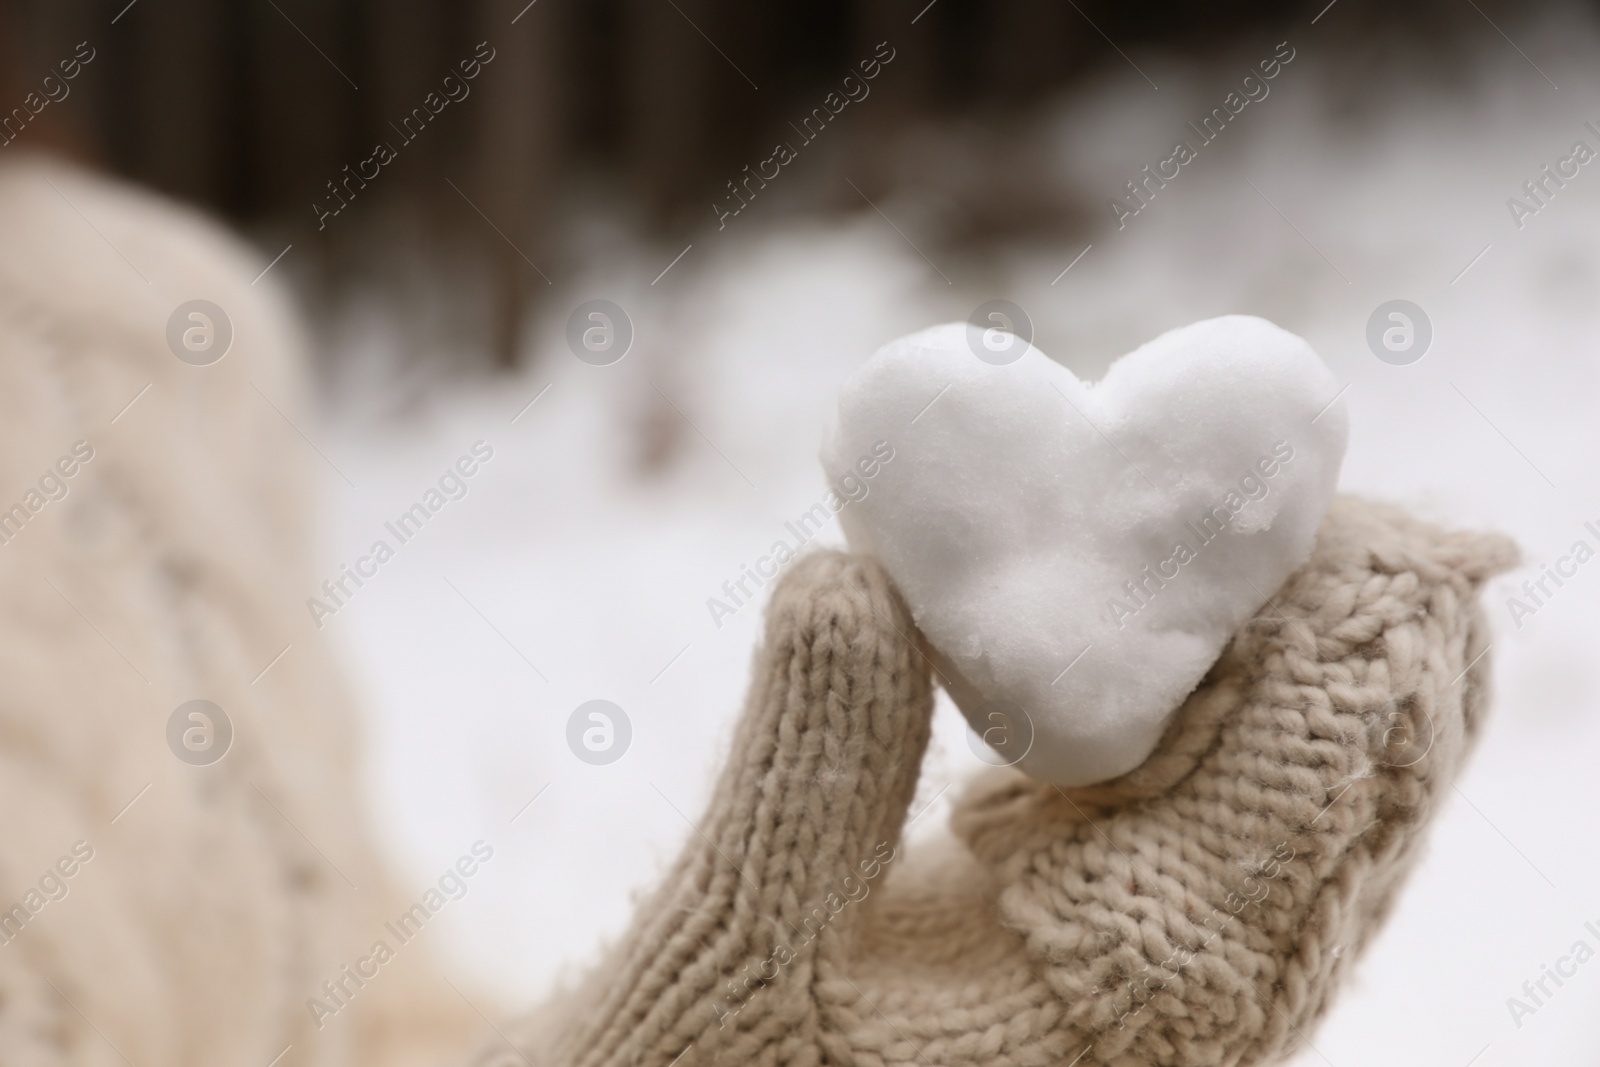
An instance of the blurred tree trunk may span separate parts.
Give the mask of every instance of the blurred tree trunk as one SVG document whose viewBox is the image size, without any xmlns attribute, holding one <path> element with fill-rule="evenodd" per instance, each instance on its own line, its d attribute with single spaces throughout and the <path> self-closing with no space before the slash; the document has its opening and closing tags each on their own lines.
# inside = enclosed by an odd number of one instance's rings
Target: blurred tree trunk
<svg viewBox="0 0 1600 1067">
<path fill-rule="evenodd" d="M 485 0 L 479 14 L 482 36 L 495 50 L 495 59 L 477 80 L 474 93 L 484 95 L 475 113 L 474 172 L 468 179 L 477 191 L 461 188 L 472 200 L 480 237 L 489 254 L 497 295 L 492 309 L 491 344 L 502 365 L 514 363 L 532 290 L 554 284 L 548 272 L 557 268 L 543 255 L 548 211 L 555 194 L 555 167 L 564 154 L 565 66 L 571 51 L 570 4 L 552 0 L 527 5 L 529 0 Z"/>
</svg>

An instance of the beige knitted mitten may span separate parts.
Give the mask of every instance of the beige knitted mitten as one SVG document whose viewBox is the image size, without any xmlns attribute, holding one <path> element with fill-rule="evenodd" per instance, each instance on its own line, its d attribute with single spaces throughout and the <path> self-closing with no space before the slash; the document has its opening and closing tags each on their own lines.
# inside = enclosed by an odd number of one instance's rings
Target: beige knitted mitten
<svg viewBox="0 0 1600 1067">
<path fill-rule="evenodd" d="M 898 844 L 930 731 L 931 673 L 912 619 L 876 563 L 827 551 L 798 561 L 776 590 L 743 719 L 709 809 L 662 887 L 640 907 L 632 928 L 586 981 L 509 1030 L 475 1062 L 598 1067 L 725 1065 L 1229 1065 L 1277 1063 L 1294 1049 L 1328 1006 L 1345 970 L 1374 933 L 1417 854 L 1420 832 L 1448 790 L 1482 724 L 1486 687 L 1485 626 L 1473 599 L 1483 580 L 1515 561 L 1512 545 L 1498 537 L 1443 532 L 1381 505 L 1340 498 L 1326 518 L 1313 557 L 1239 633 L 1209 676 L 1176 714 L 1156 753 L 1135 772 L 1093 788 L 1057 789 L 1002 769 L 977 782 L 959 802 L 951 823 L 960 840 L 906 855 Z"/>
</svg>

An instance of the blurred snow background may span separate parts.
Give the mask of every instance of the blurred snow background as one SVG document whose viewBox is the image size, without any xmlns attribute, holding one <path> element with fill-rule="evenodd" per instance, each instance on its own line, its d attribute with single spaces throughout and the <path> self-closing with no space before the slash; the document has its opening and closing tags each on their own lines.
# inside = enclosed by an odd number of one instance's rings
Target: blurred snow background
<svg viewBox="0 0 1600 1067">
<path fill-rule="evenodd" d="M 1272 44 L 1241 47 L 1233 61 L 1195 66 L 1159 53 L 1112 57 L 1096 84 L 1023 132 L 1039 176 L 1080 198 L 1093 223 L 1082 240 L 1019 243 L 979 258 L 923 236 L 928 204 L 911 190 L 846 216 L 763 218 L 759 202 L 720 232 L 708 226 L 666 274 L 651 282 L 682 248 L 650 246 L 587 215 L 573 221 L 591 252 L 583 278 L 566 279 L 518 376 L 462 382 L 413 380 L 396 396 L 382 355 L 392 344 L 380 312 L 352 310 L 332 334 L 350 372 L 331 384 L 314 438 L 358 488 L 327 472 L 327 570 L 355 557 L 479 438 L 495 449 L 464 501 L 447 507 L 322 633 L 350 653 L 371 714 L 370 806 L 410 884 L 421 886 L 479 836 L 496 846 L 496 863 L 434 933 L 460 975 L 491 980 L 502 1005 L 523 1005 L 626 925 L 632 894 L 653 884 L 698 820 L 740 706 L 760 617 L 754 604 L 716 628 L 704 603 L 825 491 L 815 456 L 838 383 L 884 340 L 1005 297 L 1031 314 L 1037 345 L 1087 379 L 1143 340 L 1201 317 L 1258 313 L 1308 338 L 1343 383 L 1352 426 L 1344 489 L 1393 499 L 1443 523 L 1501 529 L 1522 543 L 1530 565 L 1490 589 L 1499 693 L 1491 728 L 1388 927 L 1297 1065 L 1411 1064 L 1444 1067 L 1590 1063 L 1600 1040 L 1600 961 L 1588 964 L 1519 1028 L 1505 1002 L 1586 933 L 1584 921 L 1600 921 L 1600 715 L 1594 639 L 1600 628 L 1600 564 L 1581 570 L 1537 616 L 1513 626 L 1505 598 L 1600 519 L 1597 329 L 1600 325 L 1600 169 L 1587 166 L 1519 231 L 1505 200 L 1581 139 L 1598 148 L 1600 32 L 1577 15 L 1496 37 L 1449 75 L 1419 70 L 1400 53 L 1360 75 L 1318 59 L 1315 25 L 1290 40 L 1298 55 L 1217 141 L 1120 231 L 1105 203 L 1144 165 L 1166 158 L 1185 121 L 1210 111 Z M 632 352 L 608 368 L 579 363 L 564 343 L 565 311 L 595 296 L 618 302 L 636 327 Z M 942 701 L 915 834 L 939 833 L 951 783 L 977 769 L 958 715 Z M 616 701 L 632 720 L 632 747 L 617 764 L 589 767 L 565 747 L 567 716 L 594 697 Z M 1416 301 L 1434 324 L 1431 350 L 1409 367 L 1380 363 L 1364 341 L 1368 315 L 1394 297 Z M 849 169 L 820 158 L 797 181 L 842 182 Z"/>
</svg>

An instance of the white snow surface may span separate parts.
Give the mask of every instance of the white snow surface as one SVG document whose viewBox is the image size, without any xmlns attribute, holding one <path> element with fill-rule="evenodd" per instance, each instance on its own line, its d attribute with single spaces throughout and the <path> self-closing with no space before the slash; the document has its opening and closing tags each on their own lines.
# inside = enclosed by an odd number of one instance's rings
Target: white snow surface
<svg viewBox="0 0 1600 1067">
<path fill-rule="evenodd" d="M 882 560 L 936 652 L 943 684 L 976 733 L 995 742 L 997 762 L 1011 763 L 1037 779 L 1062 785 L 1089 785 L 1133 770 L 1151 753 L 1172 713 L 1203 677 L 1236 631 L 1308 556 L 1337 483 L 1348 431 L 1343 407 L 1329 407 L 1340 385 L 1304 340 L 1258 317 L 1233 314 L 1171 330 L 1116 361 L 1098 384 L 1085 383 L 1019 337 L 1011 338 L 1004 363 L 979 358 L 976 330 L 961 321 L 934 327 L 886 344 L 846 381 L 822 459 L 850 545 Z M 886 445 L 892 460 L 875 462 Z"/>
</svg>

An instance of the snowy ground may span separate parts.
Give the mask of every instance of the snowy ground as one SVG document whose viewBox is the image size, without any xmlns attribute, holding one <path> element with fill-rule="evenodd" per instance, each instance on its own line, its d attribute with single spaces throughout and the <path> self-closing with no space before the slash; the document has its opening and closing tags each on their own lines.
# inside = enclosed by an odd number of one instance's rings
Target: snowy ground
<svg viewBox="0 0 1600 1067">
<path fill-rule="evenodd" d="M 1158 331 L 1225 312 L 1259 313 L 1310 339 L 1341 381 L 1353 428 L 1343 487 L 1393 499 L 1444 522 L 1500 529 L 1518 538 L 1531 565 L 1491 589 L 1499 695 L 1494 723 L 1390 924 L 1299 1064 L 1447 1067 L 1589 1063 L 1600 1038 L 1600 961 L 1587 964 L 1519 1027 L 1506 1006 L 1523 985 L 1599 926 L 1600 674 L 1591 644 L 1600 624 L 1600 563 L 1584 569 L 1518 629 L 1505 599 L 1600 519 L 1600 362 L 1592 356 L 1600 314 L 1600 167 L 1586 167 L 1519 231 L 1505 200 L 1580 140 L 1600 149 L 1600 79 L 1594 30 L 1554 25 L 1484 51 L 1466 82 L 1430 87 L 1399 65 L 1356 72 L 1320 64 L 1312 26 L 1270 91 L 1119 232 L 1105 203 L 1141 166 L 1167 157 L 1184 120 L 1207 112 L 1269 48 L 1240 51 L 1238 69 L 1196 71 L 1156 56 L 1133 56 L 1160 91 L 1124 64 L 1042 126 L 1062 181 L 1098 213 L 1098 229 L 1066 247 L 1019 249 L 981 269 L 931 251 L 937 269 L 877 212 L 804 223 L 752 216 L 720 234 L 710 228 L 655 287 L 649 282 L 679 249 L 610 245 L 572 294 L 610 298 L 629 310 L 639 336 L 629 357 L 607 368 L 581 364 L 564 346 L 562 310 L 543 325 L 528 372 L 514 380 L 437 391 L 403 420 L 374 419 L 358 395 L 323 413 L 318 441 L 360 489 L 329 475 L 328 563 L 352 560 L 478 439 L 495 450 L 469 487 L 363 589 L 325 632 L 353 655 L 373 718 L 372 806 L 407 876 L 420 886 L 479 836 L 497 846 L 496 865 L 436 933 L 462 974 L 490 975 L 504 1005 L 522 1004 L 625 924 L 631 894 L 653 882 L 698 818 L 741 700 L 760 609 L 756 605 L 715 627 L 704 603 L 824 492 L 815 456 L 837 383 L 882 341 L 1004 296 L 1031 313 L 1038 345 L 1086 378 Z M 625 759 L 606 767 L 579 763 L 564 744 L 568 714 L 594 697 L 625 708 L 635 735 Z M 1393 297 L 1421 304 L 1435 328 L 1431 351 L 1408 367 L 1380 363 L 1364 341 L 1368 315 Z M 956 712 L 942 705 L 924 795 L 977 768 Z M 1353 79 L 1363 84 L 1368 111 L 1334 106 Z M 944 799 L 915 829 L 936 833 Z"/>
</svg>

